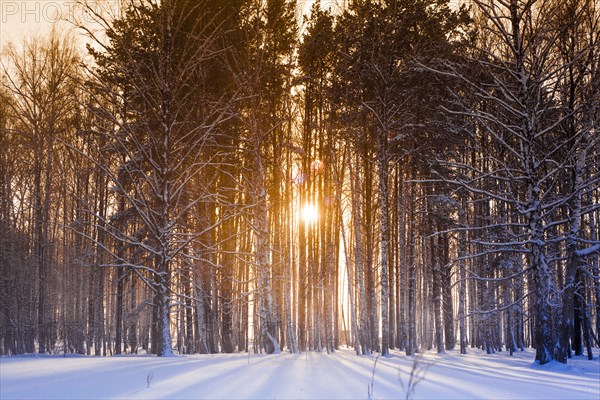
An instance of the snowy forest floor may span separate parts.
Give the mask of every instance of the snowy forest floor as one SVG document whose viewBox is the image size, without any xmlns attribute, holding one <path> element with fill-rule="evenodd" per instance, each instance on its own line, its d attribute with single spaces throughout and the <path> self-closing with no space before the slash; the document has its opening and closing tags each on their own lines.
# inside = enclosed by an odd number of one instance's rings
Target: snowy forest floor
<svg viewBox="0 0 600 400">
<path fill-rule="evenodd" d="M 373 378 L 373 372 L 376 356 L 357 357 L 351 349 L 343 349 L 331 355 L 311 352 L 299 354 L 262 355 L 228 354 L 181 356 L 166 358 L 139 356 L 88 357 L 84 356 L 21 356 L 0 358 L 0 399 L 197 399 L 201 398 L 238 399 L 367 399 L 372 381 L 372 399 L 406 398 L 400 379 L 407 384 L 414 359 L 394 350 L 389 357 L 378 357 Z M 600 399 L 600 360 L 596 355 L 591 362 L 584 357 L 573 357 L 566 366 L 555 362 L 542 366 L 533 363 L 534 350 L 516 353 L 512 357 L 506 352 L 487 355 L 479 350 L 469 349 L 469 354 L 461 355 L 454 350 L 441 355 L 431 352 L 425 353 L 420 361 L 424 378 L 415 388 L 414 399 Z"/>
</svg>

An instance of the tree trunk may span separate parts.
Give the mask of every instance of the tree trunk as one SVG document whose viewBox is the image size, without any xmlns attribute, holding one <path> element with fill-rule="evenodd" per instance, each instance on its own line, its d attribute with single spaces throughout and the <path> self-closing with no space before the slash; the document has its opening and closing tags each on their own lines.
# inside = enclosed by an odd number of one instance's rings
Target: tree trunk
<svg viewBox="0 0 600 400">
<path fill-rule="evenodd" d="M 388 226 L 388 165 L 387 142 L 387 132 L 384 130 L 378 134 L 379 154 L 379 182 L 381 210 L 380 255 L 381 268 L 380 277 L 381 286 L 380 297 L 381 322 L 382 330 L 382 341 L 381 354 L 384 356 L 389 354 L 389 289 L 388 256 L 389 237 Z"/>
<path fill-rule="evenodd" d="M 465 313 L 466 301 L 466 271 L 465 260 L 461 259 L 459 262 L 459 312 L 458 319 L 459 317 L 460 351 L 461 354 L 467 354 L 467 344 L 466 317 Z M 466 256 L 466 242 L 465 233 L 461 231 L 459 239 L 459 258 Z"/>
<path fill-rule="evenodd" d="M 441 281 L 442 301 L 443 317 L 444 329 L 445 349 L 450 350 L 454 349 L 456 342 L 454 326 L 454 310 L 452 294 L 452 283 L 451 279 L 452 275 L 452 266 L 449 255 L 450 245 L 448 239 L 448 235 L 444 234 L 441 239 L 442 245 L 441 251 L 443 255 L 441 263 Z"/>
<path fill-rule="evenodd" d="M 408 223 L 409 227 L 408 235 L 410 242 L 408 249 L 409 256 L 407 261 L 408 265 L 408 338 L 406 348 L 406 355 L 413 356 L 418 349 L 416 341 L 417 340 L 416 333 L 416 285 L 415 248 L 415 218 L 414 211 L 415 193 L 414 184 L 410 184 L 409 195 L 409 213 L 408 211 L 409 219 Z M 414 178 L 414 169 L 411 173 Z"/>
</svg>

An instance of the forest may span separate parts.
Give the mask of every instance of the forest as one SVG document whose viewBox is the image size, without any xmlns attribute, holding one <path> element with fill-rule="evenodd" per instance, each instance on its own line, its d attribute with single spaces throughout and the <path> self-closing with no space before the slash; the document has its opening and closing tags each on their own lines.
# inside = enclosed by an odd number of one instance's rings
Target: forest
<svg viewBox="0 0 600 400">
<path fill-rule="evenodd" d="M 599 352 L 600 336 L 600 1 L 596 0 L 475 0 L 459 2 L 444 0 L 365 0 L 304 2 L 293 0 L 121 0 L 119 12 L 111 16 L 86 0 L 79 3 L 94 26 L 73 20 L 78 35 L 57 30 L 3 48 L 0 84 L 0 356 L 30 353 L 108 355 L 143 352 L 156 355 L 224 353 L 333 352 L 346 345 L 359 354 L 459 350 L 463 355 L 472 348 L 511 353 L 532 347 L 539 365 Z"/>
</svg>

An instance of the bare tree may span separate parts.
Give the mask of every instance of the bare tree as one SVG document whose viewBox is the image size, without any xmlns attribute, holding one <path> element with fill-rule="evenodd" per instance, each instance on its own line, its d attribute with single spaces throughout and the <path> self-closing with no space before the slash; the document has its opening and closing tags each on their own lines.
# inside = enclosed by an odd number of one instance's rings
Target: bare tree
<svg viewBox="0 0 600 400">
<path fill-rule="evenodd" d="M 119 255 L 119 246 L 114 248 L 105 242 L 99 243 L 112 257 L 104 266 L 129 267 L 153 291 L 154 319 L 152 334 L 157 354 L 168 356 L 172 354 L 170 323 L 172 276 L 191 253 L 183 251 L 201 238 L 202 232 L 191 232 L 186 228 L 189 214 L 200 202 L 209 200 L 205 191 L 192 192 L 190 185 L 213 160 L 207 156 L 215 153 L 207 150 L 211 147 L 220 124 L 230 117 L 228 99 L 200 97 L 204 68 L 216 51 L 212 46 L 212 26 L 206 23 L 206 16 L 190 21 L 185 17 L 203 5 L 148 1 L 129 4 L 124 18 L 110 23 L 96 14 L 107 30 L 108 43 L 88 31 L 97 40 L 101 50 L 90 49 L 100 68 L 89 69 L 91 104 L 88 111 L 103 123 L 92 133 L 102 137 L 101 144 L 120 156 L 120 161 L 108 164 L 105 159 L 94 159 L 114 186 L 114 190 L 127 204 L 126 209 L 137 217 L 144 236 L 124 229 L 121 224 L 100 217 L 100 229 L 115 242 L 137 248 L 148 256 L 145 263 L 138 263 Z M 125 114 L 114 112 L 114 106 L 126 108 Z M 204 230 L 211 230 L 216 222 L 212 221 Z"/>
<path fill-rule="evenodd" d="M 575 133 L 576 137 L 563 136 L 559 129 L 567 120 L 558 97 L 562 80 L 567 75 L 571 64 L 553 57 L 562 30 L 552 21 L 558 9 L 556 2 L 542 0 L 526 2 L 514 0 L 507 3 L 476 1 L 476 8 L 482 17 L 481 31 L 486 33 L 487 42 L 480 46 L 477 58 L 471 61 L 482 71 L 480 82 L 468 77 L 456 64 L 446 63 L 446 74 L 456 77 L 473 91 L 477 100 L 462 108 L 450 108 L 449 112 L 471 118 L 476 124 L 472 132 L 473 144 L 490 142 L 494 151 L 486 151 L 482 146 L 478 147 L 478 162 L 468 165 L 456 161 L 444 160 L 441 164 L 462 174 L 460 178 L 447 180 L 481 197 L 484 215 L 477 228 L 488 233 L 476 242 L 480 247 L 477 257 L 488 257 L 494 254 L 526 254 L 529 266 L 523 272 L 528 274 L 532 282 L 530 304 L 535 315 L 534 342 L 537 351 L 536 358 L 543 364 L 556 358 L 556 328 L 552 322 L 556 307 L 554 299 L 559 289 L 555 281 L 559 259 L 552 256 L 551 247 L 565 238 L 555 229 L 566 222 L 556 218 L 558 210 L 569 205 L 572 196 L 556 196 L 556 189 L 560 187 L 562 171 L 572 165 L 570 161 L 587 134 L 587 128 Z M 492 210 L 492 204 L 502 205 L 504 215 L 514 214 L 519 216 L 503 222 L 484 217 Z M 521 276 L 521 271 L 506 278 L 494 278 L 490 281 L 507 281 Z M 484 317 L 489 319 L 492 314 L 484 313 Z M 580 159 L 580 166 L 588 162 Z M 495 303 L 487 307 L 496 308 Z M 584 186 L 590 188 L 589 181 Z M 576 192 L 582 190 L 581 184 Z"/>
<path fill-rule="evenodd" d="M 27 196 L 21 200 L 29 204 L 32 212 L 29 234 L 32 239 L 35 257 L 36 278 L 35 282 L 37 303 L 36 308 L 37 316 L 36 329 L 39 352 L 44 353 L 53 347 L 51 329 L 55 321 L 49 319 L 53 308 L 51 290 L 52 268 L 56 255 L 55 242 L 57 238 L 53 229 L 58 213 L 53 213 L 53 207 L 57 206 L 55 198 L 58 141 L 72 128 L 75 107 L 76 80 L 74 79 L 78 58 L 72 40 L 53 31 L 47 41 L 37 38 L 24 42 L 21 51 L 11 45 L 8 50 L 8 60 L 3 66 L 4 79 L 3 84 L 14 101 L 6 103 L 11 107 L 12 123 L 10 129 L 13 137 L 22 143 L 22 148 L 27 150 L 28 163 L 31 167 L 31 186 Z"/>
</svg>

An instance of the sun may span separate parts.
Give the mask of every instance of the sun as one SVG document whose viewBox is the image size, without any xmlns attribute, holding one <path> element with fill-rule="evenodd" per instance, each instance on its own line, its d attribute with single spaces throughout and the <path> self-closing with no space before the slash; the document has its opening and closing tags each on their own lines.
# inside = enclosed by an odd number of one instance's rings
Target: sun
<svg viewBox="0 0 600 400">
<path fill-rule="evenodd" d="M 301 212 L 300 212 L 302 220 L 306 223 L 309 224 L 316 222 L 319 216 L 318 207 L 317 209 L 316 205 L 310 203 L 306 203 L 301 209 Z"/>
</svg>

